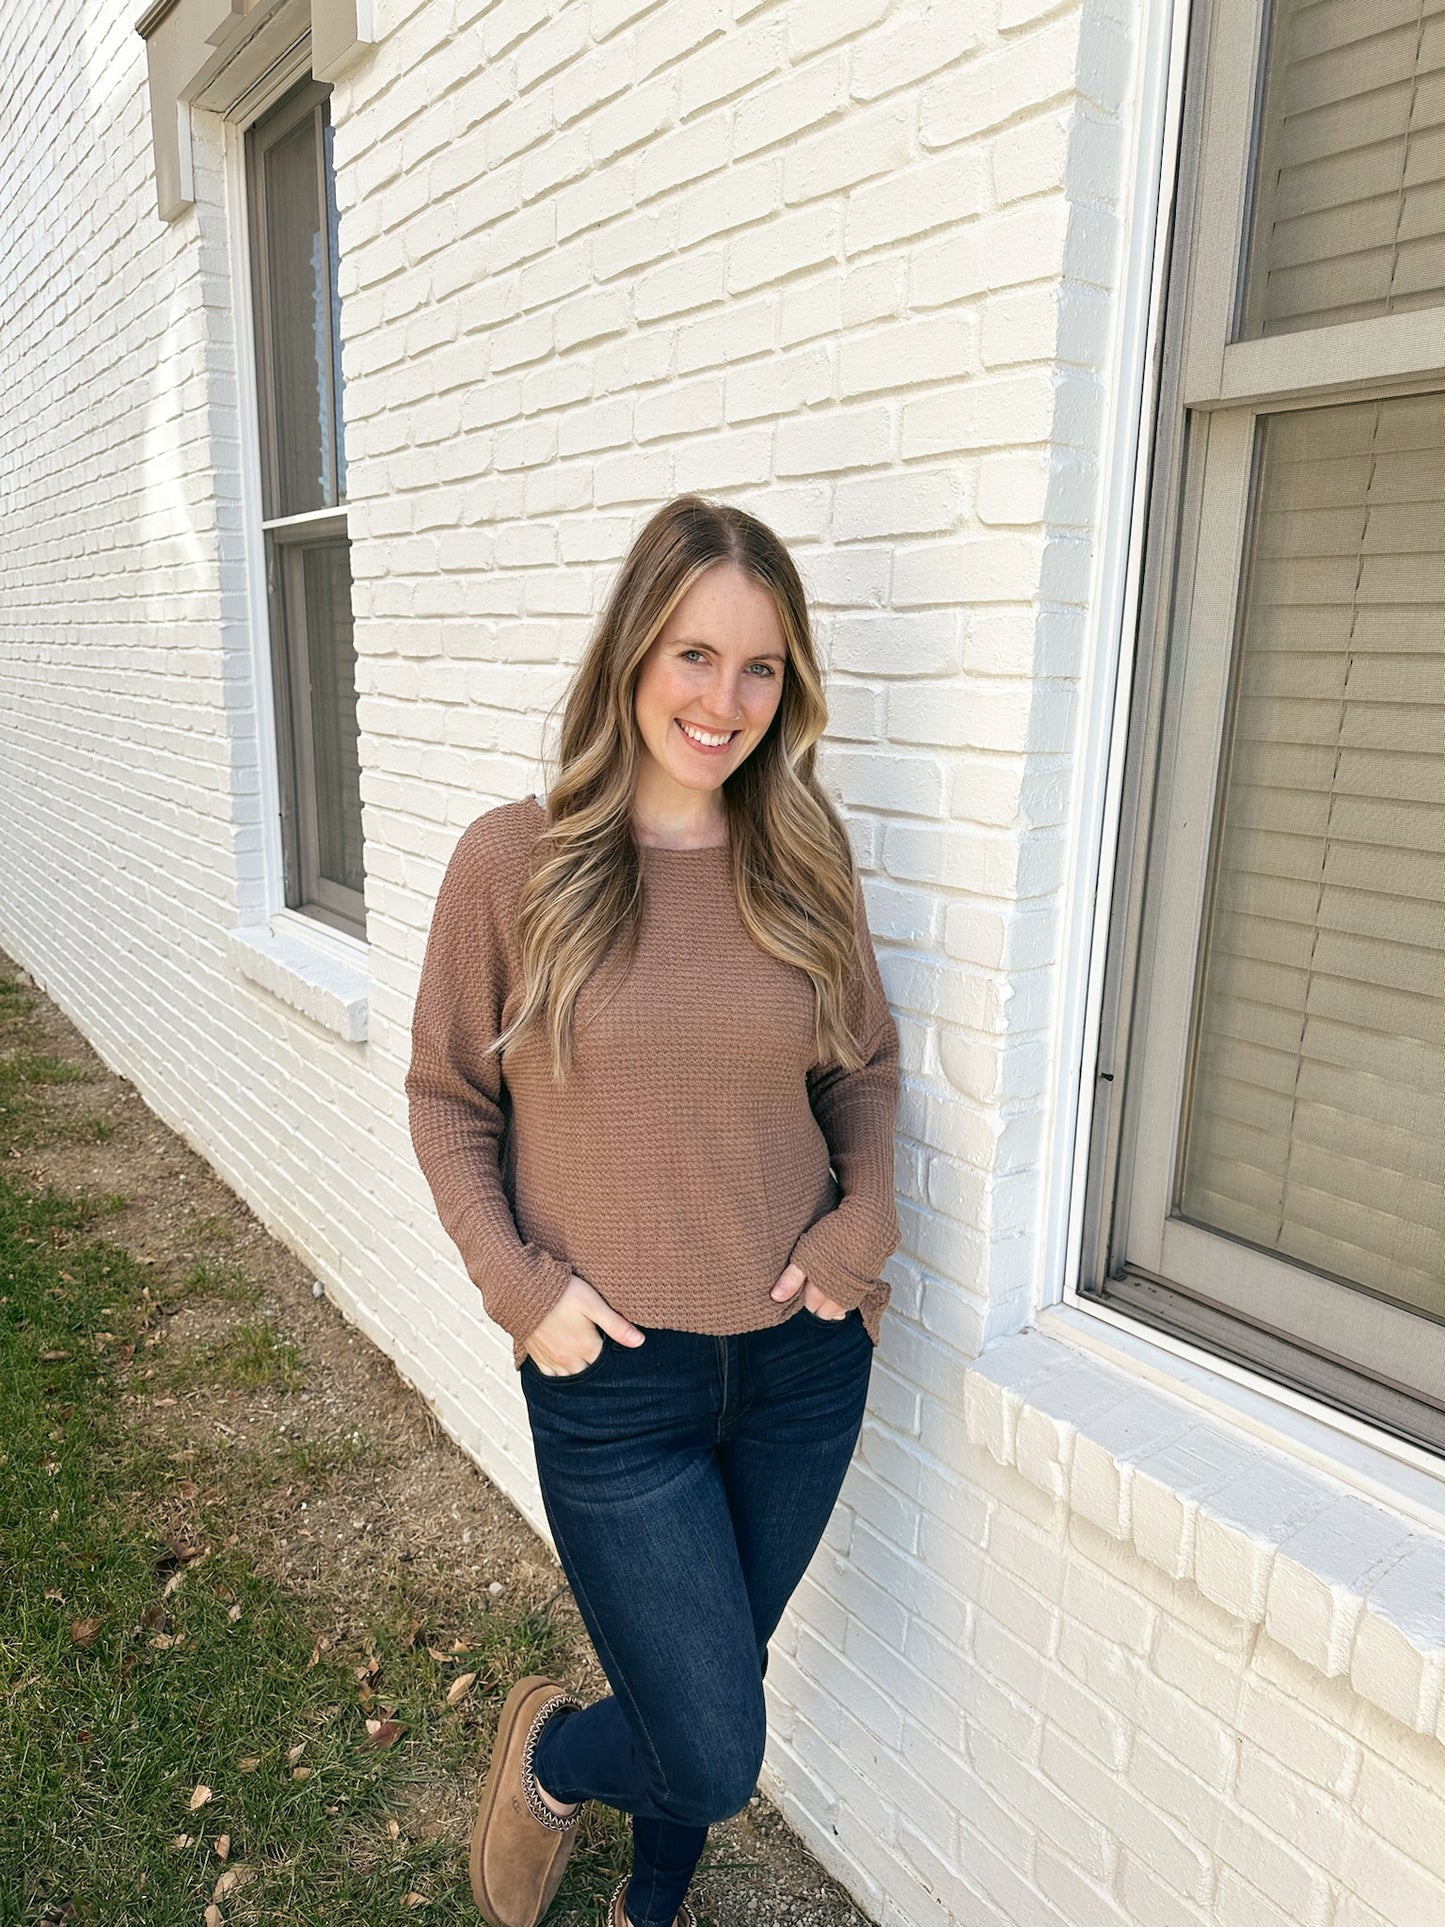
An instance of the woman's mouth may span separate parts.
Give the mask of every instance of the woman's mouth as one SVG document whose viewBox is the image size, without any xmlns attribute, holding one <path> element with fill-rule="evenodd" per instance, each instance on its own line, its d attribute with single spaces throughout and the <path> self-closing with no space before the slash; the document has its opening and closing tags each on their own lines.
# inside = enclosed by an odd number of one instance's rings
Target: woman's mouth
<svg viewBox="0 0 1445 1927">
<path fill-rule="evenodd" d="M 679 719 L 675 719 L 681 732 L 692 747 L 702 754 L 715 756 L 725 754 L 737 733 L 736 729 L 729 732 L 705 731 L 697 726 L 688 724 Z"/>
</svg>

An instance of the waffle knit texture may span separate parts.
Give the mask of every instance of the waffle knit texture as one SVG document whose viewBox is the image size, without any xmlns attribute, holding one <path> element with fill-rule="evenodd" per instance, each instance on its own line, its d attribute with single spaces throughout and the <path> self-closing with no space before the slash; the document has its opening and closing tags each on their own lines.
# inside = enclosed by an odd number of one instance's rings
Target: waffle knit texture
<svg viewBox="0 0 1445 1927">
<path fill-rule="evenodd" d="M 521 1007 L 522 979 L 514 916 L 546 810 L 534 795 L 486 811 L 463 832 L 448 864 L 433 913 L 413 1017 L 406 1087 L 412 1143 L 442 1223 L 481 1294 L 486 1314 L 513 1337 L 515 1365 L 525 1357 L 525 1341 L 578 1273 L 634 1324 L 726 1335 L 781 1323 L 802 1305 L 801 1291 L 780 1305 L 768 1294 L 790 1260 L 838 1306 L 859 1309 L 875 1344 L 891 1287 L 878 1275 L 899 1241 L 894 1190 L 894 1131 L 899 1092 L 899 1039 L 880 978 L 860 886 L 854 904 L 861 960 L 848 985 L 846 1015 L 867 1061 L 855 1072 L 813 1058 L 813 983 L 803 970 L 767 955 L 747 934 L 736 907 L 727 847 L 681 850 L 640 845 L 644 899 L 635 957 L 625 970 L 620 939 L 584 986 L 575 1008 L 574 1068 L 559 1086 L 535 1034 L 523 1034 L 500 1058 L 483 1047 Z"/>
</svg>

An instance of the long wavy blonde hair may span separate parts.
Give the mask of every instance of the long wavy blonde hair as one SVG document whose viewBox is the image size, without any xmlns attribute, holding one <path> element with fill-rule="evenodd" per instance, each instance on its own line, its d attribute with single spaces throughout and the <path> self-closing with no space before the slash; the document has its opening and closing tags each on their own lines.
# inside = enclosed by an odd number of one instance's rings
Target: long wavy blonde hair
<svg viewBox="0 0 1445 1927">
<path fill-rule="evenodd" d="M 635 946 L 645 881 L 630 815 L 642 751 L 633 696 L 643 659 L 685 593 L 704 571 L 723 562 L 736 565 L 771 594 L 787 648 L 779 706 L 764 737 L 724 785 L 733 888 L 744 928 L 765 952 L 808 973 L 815 987 L 815 1057 L 854 1069 L 864 1060 L 845 1017 L 847 984 L 860 959 L 854 916 L 857 866 L 843 821 L 814 774 L 816 746 L 827 725 L 828 711 L 801 578 L 783 543 L 765 524 L 736 507 L 685 494 L 655 512 L 629 551 L 565 701 L 557 774 L 547 788 L 546 818 L 516 912 L 524 1001 L 490 1047 L 503 1051 L 529 1023 L 541 1025 L 549 1038 L 554 1080 L 561 1082 L 571 1064 L 571 1030 L 578 992 L 621 933 L 628 961 Z"/>
</svg>

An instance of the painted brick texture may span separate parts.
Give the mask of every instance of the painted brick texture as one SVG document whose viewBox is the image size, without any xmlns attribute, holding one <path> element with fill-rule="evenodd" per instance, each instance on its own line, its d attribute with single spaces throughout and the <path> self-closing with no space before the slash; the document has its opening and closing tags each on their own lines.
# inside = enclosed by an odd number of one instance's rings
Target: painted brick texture
<svg viewBox="0 0 1445 1927">
<path fill-rule="evenodd" d="M 0 468 L 7 526 L 0 619 L 0 937 L 159 1112 L 212 1160 L 540 1526 L 526 1427 L 504 1340 L 485 1326 L 412 1164 L 402 1091 L 412 999 L 437 882 L 460 829 L 491 803 L 541 788 L 549 722 L 615 565 L 650 508 L 682 488 L 728 495 L 789 538 L 814 596 L 833 704 L 823 772 L 851 820 L 905 1060 L 897 1172 L 903 1238 L 866 1429 L 835 1520 L 776 1644 L 767 1786 L 815 1849 L 884 1924 L 1420 1927 L 1441 1917 L 1440 1740 L 1381 1707 L 1376 1682 L 1400 1676 L 1388 1615 L 1341 1666 L 1328 1541 L 1246 1621 L 1214 1595 L 1251 1582 L 1247 1549 L 1222 1536 L 1188 1576 L 1155 1558 L 1191 1473 L 1159 1438 L 1157 1499 L 1116 1536 L 1129 1422 L 1052 1490 L 1048 1413 L 1020 1426 L 1016 1464 L 968 1434 L 963 1374 L 986 1341 L 1025 1323 L 1040 1294 L 1038 1163 L 1051 1104 L 1059 931 L 1099 487 L 1138 5 L 1076 0 L 378 0 L 378 47 L 333 92 L 367 874 L 369 1033 L 353 1045 L 239 974 L 225 936 L 269 911 L 268 741 L 232 267 L 235 134 L 196 116 L 197 207 L 169 228 L 155 218 L 142 44 L 119 0 L 66 0 L 26 21 L 0 134 L 13 196 L 0 272 Z"/>
</svg>

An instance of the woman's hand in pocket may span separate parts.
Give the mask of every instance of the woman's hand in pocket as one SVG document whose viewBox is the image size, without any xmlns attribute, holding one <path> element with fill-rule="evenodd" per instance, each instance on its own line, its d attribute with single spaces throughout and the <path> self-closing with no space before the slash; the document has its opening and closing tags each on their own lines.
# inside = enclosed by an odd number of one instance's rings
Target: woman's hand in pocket
<svg viewBox="0 0 1445 1927">
<path fill-rule="evenodd" d="M 795 1263 L 789 1262 L 769 1294 L 775 1302 L 785 1302 L 795 1296 L 801 1287 L 803 1294 L 804 1308 L 825 1320 L 841 1320 L 847 1316 L 847 1311 L 810 1282 L 804 1270 Z"/>
<path fill-rule="evenodd" d="M 634 1347 L 644 1342 L 645 1334 L 618 1312 L 584 1279 L 574 1273 L 559 1299 L 524 1341 L 524 1347 L 544 1376 L 562 1376 L 581 1372 L 599 1356 L 604 1332 L 623 1344 Z"/>
</svg>

